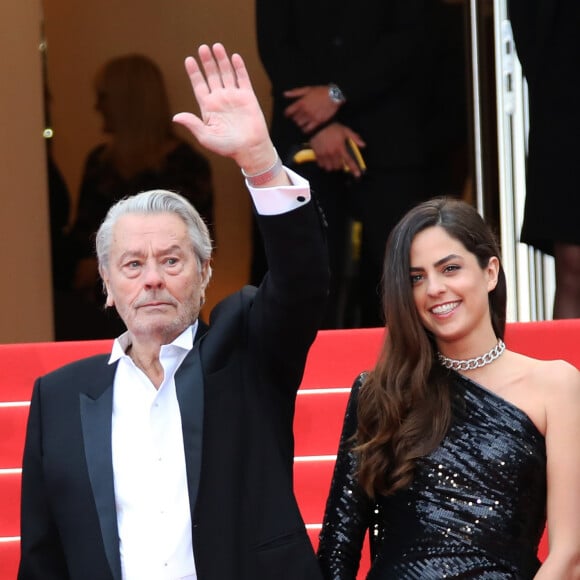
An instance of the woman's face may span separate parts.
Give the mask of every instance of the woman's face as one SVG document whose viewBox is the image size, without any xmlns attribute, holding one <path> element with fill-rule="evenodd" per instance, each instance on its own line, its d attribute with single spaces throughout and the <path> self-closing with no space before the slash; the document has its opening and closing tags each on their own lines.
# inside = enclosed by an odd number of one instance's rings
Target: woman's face
<svg viewBox="0 0 580 580">
<path fill-rule="evenodd" d="M 110 108 L 110 100 L 106 90 L 102 82 L 96 84 L 96 95 L 95 110 L 102 115 L 103 121 L 102 129 L 104 133 L 114 133 L 114 128 L 113 117 Z"/>
<path fill-rule="evenodd" d="M 438 343 L 457 340 L 480 328 L 484 328 L 488 332 L 491 325 L 488 297 L 488 293 L 495 288 L 498 279 L 499 261 L 496 257 L 492 257 L 484 268 L 481 268 L 475 255 L 467 250 L 462 243 L 452 237 L 441 226 L 432 226 L 417 234 L 412 242 L 410 254 L 410 274 L 415 305 L 424 327 L 434 335 Z"/>
</svg>

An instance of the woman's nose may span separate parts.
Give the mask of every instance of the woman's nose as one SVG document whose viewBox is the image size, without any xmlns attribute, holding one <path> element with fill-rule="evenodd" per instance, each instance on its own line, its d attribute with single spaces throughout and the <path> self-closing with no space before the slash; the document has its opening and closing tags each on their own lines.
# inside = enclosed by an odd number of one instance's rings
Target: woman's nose
<svg viewBox="0 0 580 580">
<path fill-rule="evenodd" d="M 441 294 L 445 290 L 445 286 L 444 281 L 437 276 L 428 278 L 427 283 L 427 290 L 428 294 L 432 296 Z"/>
</svg>

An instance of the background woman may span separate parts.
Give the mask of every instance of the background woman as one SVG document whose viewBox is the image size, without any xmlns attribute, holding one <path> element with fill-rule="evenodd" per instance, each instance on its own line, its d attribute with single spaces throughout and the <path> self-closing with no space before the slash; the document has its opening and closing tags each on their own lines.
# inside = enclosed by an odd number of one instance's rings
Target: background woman
<svg viewBox="0 0 580 580">
<path fill-rule="evenodd" d="M 102 116 L 103 131 L 109 138 L 90 152 L 86 161 L 80 192 L 77 216 L 69 237 L 73 266 L 71 277 L 72 292 L 62 299 L 57 317 L 56 333 L 58 339 L 102 338 L 116 336 L 122 329 L 121 322 L 104 313 L 100 307 L 102 295 L 93 248 L 95 233 L 110 207 L 122 197 L 153 189 L 164 189 L 178 192 L 190 201 L 207 223 L 214 241 L 214 199 L 210 166 L 206 158 L 190 144 L 176 135 L 163 75 L 158 66 L 148 57 L 138 54 L 119 56 L 107 62 L 98 72 L 95 79 L 96 109 Z"/>
</svg>

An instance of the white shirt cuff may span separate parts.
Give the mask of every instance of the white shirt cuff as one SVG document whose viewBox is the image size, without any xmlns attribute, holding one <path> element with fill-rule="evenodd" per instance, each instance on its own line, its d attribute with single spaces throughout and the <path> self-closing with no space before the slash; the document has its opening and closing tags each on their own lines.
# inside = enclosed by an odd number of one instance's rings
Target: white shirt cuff
<svg viewBox="0 0 580 580">
<path fill-rule="evenodd" d="M 255 205 L 258 214 L 263 215 L 275 215 L 289 212 L 298 208 L 310 201 L 311 196 L 309 182 L 298 174 L 286 167 L 283 167 L 293 185 L 262 188 L 253 188 L 246 183 Z"/>
</svg>

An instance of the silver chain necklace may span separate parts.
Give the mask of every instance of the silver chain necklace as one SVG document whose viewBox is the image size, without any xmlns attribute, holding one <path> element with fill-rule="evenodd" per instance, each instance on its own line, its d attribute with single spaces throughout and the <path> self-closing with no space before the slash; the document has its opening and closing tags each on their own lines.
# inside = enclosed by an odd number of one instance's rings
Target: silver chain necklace
<svg viewBox="0 0 580 580">
<path fill-rule="evenodd" d="M 471 359 L 459 360 L 449 358 L 437 351 L 437 357 L 439 361 L 445 368 L 457 371 L 465 371 L 480 368 L 489 364 L 496 360 L 500 356 L 502 355 L 506 347 L 504 342 L 499 338 L 497 344 L 488 352 L 480 356 Z"/>
</svg>

